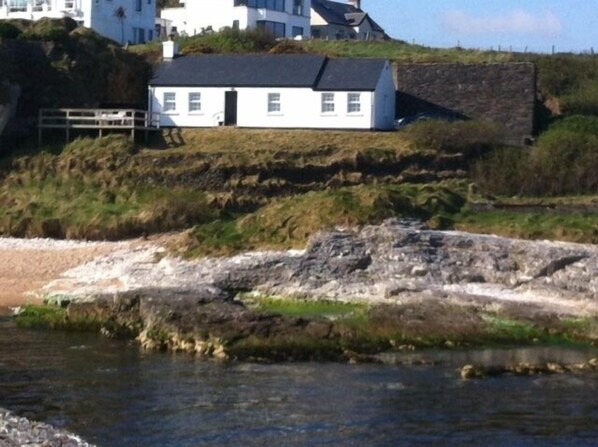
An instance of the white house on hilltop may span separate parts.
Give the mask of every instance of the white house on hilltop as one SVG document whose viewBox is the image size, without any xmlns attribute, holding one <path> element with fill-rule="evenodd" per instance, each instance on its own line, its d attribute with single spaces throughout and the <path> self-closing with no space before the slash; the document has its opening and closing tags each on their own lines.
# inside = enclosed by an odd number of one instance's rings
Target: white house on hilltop
<svg viewBox="0 0 598 447">
<path fill-rule="evenodd" d="M 18 19 L 37 20 L 43 18 L 58 18 L 69 17 L 75 20 L 78 24 L 92 29 L 100 34 L 123 44 L 127 42 L 135 44 L 153 40 L 155 32 L 156 0 L 0 0 L 0 19 Z"/>
<path fill-rule="evenodd" d="M 348 0 L 348 3 L 342 3 L 337 1 L 325 0 L 312 0 L 311 7 L 311 37 L 332 40 L 348 39 L 363 40 L 379 40 L 386 39 L 387 36 L 383 28 L 370 17 L 368 13 L 364 12 L 361 8 L 361 0 Z"/>
<path fill-rule="evenodd" d="M 291 38 L 299 36 L 306 38 L 310 36 L 310 16 L 311 0 L 185 0 L 182 7 L 162 9 L 159 21 L 168 26 L 165 35 L 175 31 L 180 34 L 195 35 L 209 29 L 217 31 L 224 27 L 243 29 L 263 28 L 269 31 L 277 37 L 284 37 Z"/>
<path fill-rule="evenodd" d="M 159 125 L 165 127 L 210 127 L 224 125 L 259 128 L 392 129 L 395 113 L 395 88 L 390 62 L 382 59 L 329 58 L 325 56 L 304 54 L 206 55 L 190 55 L 182 57 L 173 57 L 172 47 L 175 42 L 165 42 L 165 59 L 158 68 L 149 86 L 150 114 L 159 118 Z"/>
</svg>

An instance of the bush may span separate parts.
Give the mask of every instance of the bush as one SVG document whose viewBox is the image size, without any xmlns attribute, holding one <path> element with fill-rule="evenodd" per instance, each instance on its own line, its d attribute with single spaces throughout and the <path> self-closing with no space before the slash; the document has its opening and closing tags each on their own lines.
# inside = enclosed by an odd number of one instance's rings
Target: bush
<svg viewBox="0 0 598 447">
<path fill-rule="evenodd" d="M 224 28 L 219 32 L 200 35 L 181 39 L 181 54 L 206 53 L 252 53 L 268 51 L 276 45 L 276 38 L 271 34 L 261 29 L 239 30 L 228 28 Z"/>
<path fill-rule="evenodd" d="M 598 86 L 595 81 L 587 82 L 577 90 L 560 98 L 561 113 L 568 115 L 578 114 L 581 115 L 598 115 Z"/>
<path fill-rule="evenodd" d="M 73 19 L 66 17 L 68 18 L 57 19 L 43 18 L 39 20 L 32 22 L 30 26 L 24 31 L 21 37 L 28 40 L 55 41 L 67 41 L 70 32 L 77 28 L 77 24 Z"/>
<path fill-rule="evenodd" d="M 22 32 L 19 28 L 11 23 L 4 21 L 0 21 L 0 39 L 14 39 L 18 37 Z"/>
<path fill-rule="evenodd" d="M 306 53 L 306 52 L 302 45 L 292 40 L 285 39 L 272 48 L 269 52 L 271 54 L 302 54 Z"/>
<path fill-rule="evenodd" d="M 580 133 L 567 130 L 556 129 L 545 133 L 540 138 L 530 154 L 530 169 L 535 174 L 529 186 L 530 192 L 534 194 L 543 194 L 554 195 L 594 193 L 598 192 L 598 135 Z"/>
<path fill-rule="evenodd" d="M 472 179 L 478 186 L 482 190 L 488 193 L 508 196 L 522 194 L 525 187 L 524 181 L 529 164 L 529 150 L 518 147 L 504 147 L 496 150 L 492 152 L 485 158 L 477 162 L 472 169 Z"/>
<path fill-rule="evenodd" d="M 589 134 L 598 136 L 598 117 L 592 116 L 573 115 L 573 116 L 566 117 L 553 123 L 549 129 L 551 132 L 558 131 L 568 131 L 580 134 Z"/>
<path fill-rule="evenodd" d="M 450 153 L 463 153 L 467 154 L 482 153 L 501 145 L 504 137 L 504 131 L 500 125 L 486 121 L 470 121 L 448 122 L 440 120 L 420 121 L 401 130 L 417 149 L 426 150 L 430 149 Z"/>
<path fill-rule="evenodd" d="M 486 158 L 478 162 L 473 169 L 473 180 L 485 191 L 493 194 L 510 195 L 553 196 L 576 194 L 596 194 L 598 190 L 598 136 L 593 129 L 598 119 L 581 119 L 577 117 L 560 122 L 540 137 L 537 143 L 529 152 L 518 148 L 512 148 L 495 151 Z M 579 128 L 587 131 L 570 130 Z"/>
</svg>

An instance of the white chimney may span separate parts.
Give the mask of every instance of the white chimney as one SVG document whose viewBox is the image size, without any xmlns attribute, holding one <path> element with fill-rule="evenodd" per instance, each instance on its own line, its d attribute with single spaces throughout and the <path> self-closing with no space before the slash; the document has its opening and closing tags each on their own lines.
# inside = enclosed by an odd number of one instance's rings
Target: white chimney
<svg viewBox="0 0 598 447">
<path fill-rule="evenodd" d="M 349 4 L 353 6 L 358 9 L 361 9 L 361 0 L 349 0 Z"/>
<path fill-rule="evenodd" d="M 178 44 L 172 40 L 172 37 L 170 37 L 169 40 L 165 41 L 162 43 L 163 47 L 163 60 L 172 60 L 178 53 Z"/>
</svg>

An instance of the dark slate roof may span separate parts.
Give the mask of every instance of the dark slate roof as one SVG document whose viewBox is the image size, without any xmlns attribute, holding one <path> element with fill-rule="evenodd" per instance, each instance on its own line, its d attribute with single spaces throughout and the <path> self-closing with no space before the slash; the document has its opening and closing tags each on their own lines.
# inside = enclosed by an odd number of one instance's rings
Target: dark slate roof
<svg viewBox="0 0 598 447">
<path fill-rule="evenodd" d="M 299 54 L 291 55 L 189 55 L 162 62 L 149 84 L 154 86 L 244 87 L 272 87 L 276 88 L 291 87 L 312 88 L 316 90 L 343 91 L 371 91 L 375 89 L 386 61 L 382 59 L 367 59 L 345 58 L 334 59 L 323 56 Z"/>
<path fill-rule="evenodd" d="M 260 54 L 258 55 L 207 55 L 178 57 L 172 60 L 163 62 L 159 67 L 150 83 L 155 86 L 196 86 L 215 87 L 224 86 L 247 87 L 312 87 L 320 72 L 327 57 L 315 55 L 272 55 Z"/>
<path fill-rule="evenodd" d="M 337 2 L 328 0 L 312 0 L 311 5 L 312 9 L 325 20 L 329 24 L 334 24 L 351 27 L 354 26 L 359 26 L 366 18 L 369 20 L 373 30 L 384 33 L 383 28 L 379 25 L 366 13 L 362 10 L 350 4 Z"/>
<path fill-rule="evenodd" d="M 365 91 L 371 91 L 375 90 L 381 74 L 386 62 L 384 59 L 355 59 L 344 58 L 340 59 L 328 59 L 318 83 L 315 87 L 316 90 Z"/>
</svg>

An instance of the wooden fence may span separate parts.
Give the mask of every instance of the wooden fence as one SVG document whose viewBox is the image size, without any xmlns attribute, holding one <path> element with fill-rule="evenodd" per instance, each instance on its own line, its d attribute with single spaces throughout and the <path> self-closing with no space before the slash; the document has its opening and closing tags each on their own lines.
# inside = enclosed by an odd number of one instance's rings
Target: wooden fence
<svg viewBox="0 0 598 447">
<path fill-rule="evenodd" d="M 104 132 L 116 130 L 123 131 L 129 131 L 132 139 L 134 139 L 136 131 L 144 131 L 146 140 L 149 131 L 159 129 L 159 121 L 157 115 L 152 116 L 146 110 L 128 109 L 40 109 L 38 121 L 38 145 L 42 145 L 43 129 L 65 129 L 67 144 L 70 140 L 72 130 L 98 130 L 99 137 L 103 136 Z"/>
</svg>

